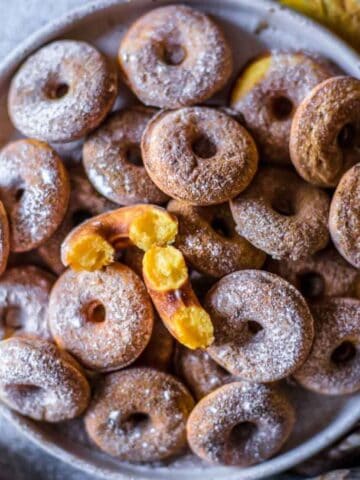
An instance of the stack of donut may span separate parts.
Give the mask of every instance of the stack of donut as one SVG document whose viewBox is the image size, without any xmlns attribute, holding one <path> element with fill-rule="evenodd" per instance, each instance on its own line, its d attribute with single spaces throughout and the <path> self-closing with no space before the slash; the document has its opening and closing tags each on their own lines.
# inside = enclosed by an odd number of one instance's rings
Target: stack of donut
<svg viewBox="0 0 360 480">
<path fill-rule="evenodd" d="M 153 462 L 183 454 L 187 448 L 206 462 L 243 466 L 259 463 L 276 454 L 291 435 L 296 417 L 284 386 L 289 376 L 298 386 L 323 395 L 345 395 L 360 389 L 360 80 L 346 76 L 326 60 L 301 52 L 267 52 L 246 64 L 235 81 L 228 105 L 215 108 L 204 103 L 229 84 L 233 70 L 232 52 L 219 26 L 203 13 L 180 5 L 156 8 L 135 21 L 121 39 L 117 65 L 88 43 L 63 39 L 47 45 L 29 57 L 12 78 L 8 100 L 9 116 L 23 138 L 5 145 L 0 152 L 0 399 L 10 408 L 37 421 L 57 422 L 83 415 L 89 438 L 102 450 L 126 462 Z M 82 166 L 74 158 L 60 159 L 61 144 L 76 141 L 82 144 Z M 138 103 L 114 112 L 115 100 L 129 88 L 137 98 Z"/>
</svg>

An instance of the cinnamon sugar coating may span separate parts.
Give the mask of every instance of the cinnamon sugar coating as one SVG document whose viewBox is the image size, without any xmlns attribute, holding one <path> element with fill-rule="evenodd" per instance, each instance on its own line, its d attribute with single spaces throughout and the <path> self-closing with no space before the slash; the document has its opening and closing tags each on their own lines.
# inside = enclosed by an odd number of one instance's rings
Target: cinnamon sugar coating
<svg viewBox="0 0 360 480">
<path fill-rule="evenodd" d="M 128 205 L 136 203 L 154 203 L 161 204 L 166 202 L 168 198 L 150 179 L 142 163 L 140 144 L 143 132 L 147 124 L 157 110 L 138 106 L 130 108 L 121 110 L 111 115 L 85 142 L 83 149 L 83 163 L 90 181 L 101 194 L 120 205 Z"/>
<path fill-rule="evenodd" d="M 309 353 L 313 339 L 313 320 L 305 301 L 299 292 L 291 285 L 280 277 L 264 271 L 252 270 L 245 270 L 230 274 L 218 281 L 207 294 L 204 305 L 211 317 L 213 323 L 215 340 L 207 350 L 214 360 L 234 375 L 252 382 L 272 382 L 285 377 L 300 367 Z"/>
<path fill-rule="evenodd" d="M 48 324 L 48 304 L 51 289 L 55 280 L 53 276 L 47 272 L 35 266 L 18 266 L 7 270 L 4 275 L 0 278 L 0 314 L 1 318 L 0 327 L 0 338 L 3 339 L 12 335 L 27 333 L 46 339 L 51 340 L 51 335 Z"/>
<path fill-rule="evenodd" d="M 333 197 L 330 210 L 329 223 L 330 233 L 336 247 L 342 256 L 351 264 L 358 269 L 360 268 L 360 162 L 345 173 L 341 179 Z"/>
<path fill-rule="evenodd" d="M 0 399 L 12 409 L 35 420 L 51 422 L 58 422 L 74 418 L 82 414 L 89 403 L 90 397 L 90 388 L 88 383 L 74 359 L 67 353 L 59 349 L 53 344 L 45 340 L 31 336 L 18 336 L 0 342 Z"/>
<path fill-rule="evenodd" d="M 16 128 L 25 135 L 49 142 L 69 142 L 80 138 L 84 136 L 100 124 L 110 110 L 116 97 L 117 91 L 117 81 L 115 71 L 106 58 L 90 44 L 81 41 L 61 40 L 46 45 L 29 57 L 23 64 L 13 78 L 10 87 L 8 102 L 9 115 Z"/>
<path fill-rule="evenodd" d="M 313 255 L 297 261 L 285 260 L 278 261 L 272 260 L 267 263 L 266 269 L 284 278 L 292 284 L 309 300 L 318 300 L 324 297 L 349 297 L 360 298 L 360 273 L 357 269 L 353 267 L 340 256 L 334 247 L 330 247 L 320 251 Z"/>
<path fill-rule="evenodd" d="M 297 260 L 308 256 L 325 247 L 328 242 L 329 236 L 327 225 L 330 201 L 327 193 L 305 182 L 294 173 L 288 170 L 272 167 L 261 168 L 253 181 L 246 191 L 230 202 L 231 209 L 236 225 L 237 232 L 257 247 L 277 259 L 286 259 Z"/>
<path fill-rule="evenodd" d="M 241 112 L 244 117 L 247 127 L 254 137 L 264 159 L 270 163 L 283 164 L 290 164 L 289 144 L 291 124 L 296 109 L 301 102 L 316 85 L 334 74 L 334 69 L 325 61 L 300 52 L 283 52 L 273 51 L 256 58 L 245 67 L 238 77 L 232 92 L 231 107 Z M 258 73 L 258 78 L 254 77 L 248 88 L 244 90 L 244 81 L 251 71 L 256 70 L 261 62 L 263 66 L 262 71 Z"/>
<path fill-rule="evenodd" d="M 305 98 L 297 110 L 292 123 L 290 141 L 290 149 L 291 159 L 299 174 L 307 181 L 315 185 L 326 187 L 336 187 L 342 175 L 353 165 L 359 161 L 360 133 L 360 80 L 345 76 L 340 76 L 326 80 L 313 89 L 309 95 Z"/>
<path fill-rule="evenodd" d="M 164 459 L 182 452 L 186 445 L 186 421 L 194 403 L 192 398 L 185 387 L 171 375 L 148 368 L 134 368 L 106 375 L 96 391 L 94 398 L 85 416 L 85 425 L 90 438 L 104 451 L 124 461 L 137 462 L 146 462 Z"/>
<path fill-rule="evenodd" d="M 144 285 L 138 276 L 129 268 L 119 263 L 115 263 L 105 268 L 94 272 L 75 272 L 69 269 L 58 279 L 52 291 L 49 306 L 49 321 L 51 330 L 56 343 L 70 352 L 82 365 L 91 370 L 102 371 L 110 371 L 125 367 L 137 359 L 149 342 L 153 325 L 153 309 Z"/>
<path fill-rule="evenodd" d="M 38 252 L 41 258 L 52 271 L 59 275 L 66 269 L 61 260 L 61 244 L 71 230 L 83 221 L 91 217 L 116 208 L 115 204 L 109 201 L 98 193 L 92 186 L 81 168 L 77 167 L 69 170 L 71 192 L 68 209 L 61 224 L 54 234 L 43 244 L 38 248 Z"/>
<path fill-rule="evenodd" d="M 285 397 L 272 386 L 237 381 L 223 386 L 208 395 L 197 404 L 191 413 L 187 425 L 187 435 L 191 449 L 200 457 L 210 462 L 244 467 L 259 463 L 265 460 L 278 452 L 292 431 L 295 419 L 295 413 L 292 407 Z"/>
<path fill-rule="evenodd" d="M 237 234 L 234 222 L 228 204 L 205 207 L 193 206 L 181 201 L 172 200 L 167 207 L 169 211 L 177 216 L 179 223 L 179 231 L 175 243 L 176 247 L 181 250 L 188 262 L 197 270 L 205 274 L 215 277 L 221 277 L 234 271 L 249 268 L 260 268 L 265 260 L 265 253 L 255 248 L 245 239 Z"/>
<path fill-rule="evenodd" d="M 234 197 L 247 187 L 251 181 L 257 169 L 258 157 L 256 146 L 250 134 L 233 118 L 217 110 L 206 107 L 190 107 L 172 111 L 165 111 L 158 114 L 149 122 L 142 138 L 142 154 L 146 170 L 154 182 L 160 189 L 173 198 L 197 205 L 209 205 L 222 203 Z"/>
<path fill-rule="evenodd" d="M 131 89 L 145 105 L 156 106 L 163 108 L 176 108 L 201 103 L 210 97 L 225 85 L 232 72 L 232 58 L 231 51 L 220 29 L 208 16 L 185 5 L 174 5 L 157 8 L 145 14 L 132 24 L 121 41 L 118 55 L 121 68 L 125 79 Z"/>
<path fill-rule="evenodd" d="M 54 150 L 45 143 L 30 139 L 24 139 L 8 143 L 0 152 L 0 198 L 4 205 L 10 221 L 11 250 L 15 252 L 22 252 L 32 250 L 46 241 L 57 229 L 64 217 L 68 204 L 70 190 L 68 176 L 61 160 Z"/>
<path fill-rule="evenodd" d="M 360 300 L 345 298 L 327 298 L 311 307 L 314 318 L 315 334 L 313 346 L 309 356 L 300 369 L 295 372 L 294 377 L 302 386 L 318 393 L 329 395 L 338 395 L 352 393 L 360 389 L 360 362 L 359 358 L 360 340 Z"/>
<path fill-rule="evenodd" d="M 174 361 L 175 365 L 175 370 L 177 374 L 185 383 L 193 394 L 196 399 L 199 400 L 226 383 L 236 381 L 233 376 L 214 361 L 206 351 L 202 350 L 191 350 L 179 344 L 176 347 L 176 352 Z"/>
<path fill-rule="evenodd" d="M 10 230 L 9 223 L 5 209 L 3 204 L 0 200 L 0 277 L 6 269 L 10 252 Z"/>
</svg>

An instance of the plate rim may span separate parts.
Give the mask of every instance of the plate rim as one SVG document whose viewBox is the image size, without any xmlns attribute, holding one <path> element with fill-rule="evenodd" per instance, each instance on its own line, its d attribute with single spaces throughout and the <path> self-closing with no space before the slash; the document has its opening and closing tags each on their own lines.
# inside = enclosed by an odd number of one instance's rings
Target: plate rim
<svg viewBox="0 0 360 480">
<path fill-rule="evenodd" d="M 116 6 L 127 4 L 146 3 L 150 0 L 93 0 L 84 5 L 73 9 L 38 29 L 7 54 L 0 63 L 0 95 L 12 74 L 28 55 L 74 26 L 77 22 Z M 263 463 L 248 469 L 248 475 L 243 468 L 238 471 L 240 476 L 229 474 L 229 480 L 253 480 L 280 473 L 313 456 L 347 432 L 360 418 L 360 398 L 353 413 L 345 416 L 336 432 L 327 432 L 328 427 L 298 446 Z M 13 425 L 32 442 L 47 453 L 81 471 L 110 480 L 147 480 L 154 478 L 137 471 L 136 476 L 122 472 L 115 472 L 106 467 L 102 468 L 81 458 L 75 454 L 46 439 L 41 433 L 31 426 L 32 421 L 8 409 L 4 404 L 0 403 L 0 415 Z M 221 0 L 225 3 L 246 6 L 264 11 L 281 12 L 284 16 L 299 22 L 322 36 L 323 40 L 331 42 L 339 51 L 344 53 L 360 66 L 360 55 L 351 47 L 325 27 L 302 15 L 270 0 Z M 210 470 L 206 470 L 206 476 L 208 480 L 217 480 L 212 475 Z M 162 0 L 152 0 L 154 6 Z M 174 4 L 182 2 L 174 0 Z"/>
</svg>

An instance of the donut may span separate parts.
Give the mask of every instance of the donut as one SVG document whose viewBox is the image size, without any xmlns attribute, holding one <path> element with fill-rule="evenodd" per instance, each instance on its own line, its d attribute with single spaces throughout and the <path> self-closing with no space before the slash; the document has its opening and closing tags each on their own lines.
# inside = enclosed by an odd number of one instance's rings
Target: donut
<svg viewBox="0 0 360 480">
<path fill-rule="evenodd" d="M 51 422 L 58 422 L 71 419 L 82 414 L 88 405 L 90 398 L 90 388 L 88 382 L 75 361 L 69 354 L 60 350 L 53 344 L 41 338 L 23 335 L 0 341 L 0 398 L 9 408 L 35 420 Z"/>
<path fill-rule="evenodd" d="M 329 238 L 327 225 L 330 201 L 327 193 L 305 182 L 294 173 L 290 171 L 274 167 L 265 167 L 260 170 L 249 188 L 242 194 L 230 202 L 231 209 L 236 225 L 237 232 L 255 246 L 276 259 L 289 259 L 295 261 L 309 256 L 327 245 Z"/>
<path fill-rule="evenodd" d="M 336 187 L 344 173 L 360 159 L 359 151 L 360 145 L 360 80 L 345 76 L 340 76 L 326 80 L 313 89 L 301 103 L 294 116 L 291 128 L 290 141 L 290 150 L 291 160 L 297 171 L 307 181 L 315 185 L 325 187 Z"/>
<path fill-rule="evenodd" d="M 212 320 L 214 329 L 214 342 L 207 350 L 211 357 L 220 365 L 234 375 L 252 382 L 271 382 L 284 378 L 301 366 L 309 353 L 314 336 L 312 316 L 304 299 L 294 287 L 283 279 L 269 272 L 254 270 L 243 270 L 226 276 L 217 282 L 207 294 L 204 305 Z"/>
<path fill-rule="evenodd" d="M 34 249 L 46 241 L 56 231 L 63 219 L 68 206 L 70 191 L 68 176 L 61 160 L 53 149 L 45 143 L 29 139 L 24 139 L 7 144 L 0 152 L 0 199 L 3 203 L 9 217 L 10 227 L 10 247 L 13 252 L 22 252 Z"/>
<path fill-rule="evenodd" d="M 238 235 L 235 229 L 235 225 L 228 204 L 204 207 L 194 206 L 182 201 L 172 200 L 168 205 L 167 210 L 176 215 L 179 222 L 179 231 L 175 243 L 176 247 L 181 250 L 188 262 L 197 270 L 207 275 L 215 277 L 221 277 L 232 272 L 246 268 L 260 268 L 265 260 L 265 253 L 255 248 L 246 240 Z"/>
<path fill-rule="evenodd" d="M 272 51 L 262 55 L 247 64 L 238 77 L 232 91 L 230 104 L 232 108 L 242 113 L 247 127 L 254 137 L 265 160 L 271 163 L 284 164 L 290 163 L 289 146 L 291 123 L 297 107 L 310 91 L 318 84 L 334 74 L 330 65 L 324 61 L 300 52 L 288 52 Z"/>
<path fill-rule="evenodd" d="M 304 387 L 317 393 L 329 395 L 340 395 L 353 393 L 360 389 L 360 301 L 356 299 L 344 298 L 327 298 L 311 307 L 315 322 L 315 336 L 313 346 L 309 356 L 306 361 L 294 374 L 295 380 Z"/>
<path fill-rule="evenodd" d="M 110 110 L 115 100 L 117 93 L 117 81 L 115 71 L 106 58 L 90 44 L 81 41 L 62 40 L 51 43 L 43 47 L 32 55 L 26 60 L 12 79 L 9 91 L 8 102 L 8 107 L 10 118 L 17 129 L 26 136 L 33 137 L 48 142 L 70 142 L 83 137 L 100 124 Z"/>
<path fill-rule="evenodd" d="M 151 303 L 144 286 L 139 277 L 129 268 L 119 263 L 115 263 L 95 272 L 77 272 L 70 270 L 65 271 L 57 281 L 51 293 L 49 305 L 49 322 L 51 331 L 55 341 L 59 347 L 67 350 L 85 367 L 90 370 L 101 371 L 110 371 L 125 367 L 137 359 L 148 343 L 151 335 L 153 324 L 153 312 Z"/>
<path fill-rule="evenodd" d="M 145 366 L 160 370 L 167 371 L 170 367 L 174 349 L 174 339 L 165 327 L 161 320 L 156 316 L 155 316 L 152 334 L 148 344 L 143 352 L 135 363 L 138 366 Z"/>
<path fill-rule="evenodd" d="M 142 134 L 148 122 L 156 111 L 152 109 L 138 106 L 116 112 L 109 117 L 103 125 L 88 137 L 84 144 L 83 151 L 83 163 L 90 181 L 98 191 L 108 199 L 121 205 L 128 205 L 136 203 L 150 203 L 163 204 L 169 199 L 150 179 L 143 165 L 140 146 Z"/>
<path fill-rule="evenodd" d="M 63 272 L 65 268 L 61 260 L 61 245 L 66 237 L 72 229 L 84 221 L 94 216 L 116 208 L 116 205 L 97 193 L 88 180 L 82 168 L 77 167 L 70 170 L 70 185 L 71 189 L 69 205 L 64 218 L 61 224 L 54 234 L 43 244 L 37 250 L 40 257 L 47 267 L 55 273 L 59 275 Z"/>
<path fill-rule="evenodd" d="M 171 375 L 148 368 L 132 368 L 126 370 L 106 375 L 96 391 L 92 402 L 85 415 L 85 425 L 87 432 L 90 437 L 100 449 L 124 461 L 135 462 L 147 462 L 165 459 L 181 452 L 186 447 L 186 422 L 194 403 L 192 397 L 184 386 Z"/>
<path fill-rule="evenodd" d="M 25 333 L 30 334 L 46 339 L 51 340 L 51 334 L 48 325 L 48 305 L 50 292 L 55 280 L 53 276 L 47 272 L 35 266 L 19 266 L 8 269 L 0 279 L 0 338 L 1 340 L 12 335 Z"/>
<path fill-rule="evenodd" d="M 252 138 L 244 128 L 233 118 L 217 110 L 206 107 L 190 107 L 172 111 L 165 111 L 158 114 L 149 121 L 142 138 L 142 154 L 145 167 L 150 177 L 157 186 L 170 197 L 196 205 L 209 205 L 222 203 L 237 195 L 246 188 L 251 181 L 257 169 L 258 157 L 256 146 Z"/>
<path fill-rule="evenodd" d="M 330 247 L 302 260 L 294 261 L 272 261 L 267 264 L 267 269 L 285 279 L 296 287 L 302 294 L 306 298 L 311 301 L 316 301 L 325 297 L 352 297 L 360 299 L 360 272 L 347 263 L 337 252 L 334 247 Z"/>
<path fill-rule="evenodd" d="M 199 400 L 226 383 L 235 381 L 233 376 L 214 361 L 206 351 L 202 350 L 191 350 L 177 344 L 175 356 L 175 369 L 176 373 L 185 383 L 193 394 L 195 399 Z"/>
<path fill-rule="evenodd" d="M 10 229 L 8 220 L 6 212 L 3 204 L 0 200 L 0 277 L 6 269 L 9 256 L 10 252 Z"/>
<path fill-rule="evenodd" d="M 351 264 L 358 269 L 360 268 L 360 168 L 360 162 L 345 173 L 341 179 L 332 199 L 329 218 L 329 228 L 332 239 L 336 247 L 342 256 Z"/>
<path fill-rule="evenodd" d="M 131 25 L 121 42 L 118 55 L 121 69 L 126 82 L 137 97 L 146 105 L 172 109 L 204 102 L 225 85 L 232 72 L 232 58 L 231 51 L 219 27 L 205 14 L 183 5 L 175 5 L 157 8 L 144 15 Z"/>
<path fill-rule="evenodd" d="M 187 423 L 187 438 L 192 451 L 201 458 L 211 463 L 216 464 L 234 465 L 244 467 L 259 463 L 272 456 L 279 451 L 289 436 L 293 428 L 295 420 L 295 411 L 284 395 L 277 391 L 274 387 L 260 384 L 251 384 L 247 382 L 237 381 L 220 387 L 199 401 L 192 411 Z"/>
</svg>

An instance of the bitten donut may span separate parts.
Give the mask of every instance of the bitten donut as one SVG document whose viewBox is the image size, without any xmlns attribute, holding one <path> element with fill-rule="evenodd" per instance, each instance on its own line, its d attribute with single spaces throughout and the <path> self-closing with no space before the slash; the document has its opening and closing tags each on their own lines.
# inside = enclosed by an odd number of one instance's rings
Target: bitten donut
<svg viewBox="0 0 360 480">
<path fill-rule="evenodd" d="M 136 360 L 148 343 L 151 335 L 153 324 L 153 312 L 151 303 L 144 286 L 139 277 L 129 268 L 119 263 L 115 263 L 95 272 L 75 272 L 71 270 L 66 270 L 57 281 L 51 293 L 49 305 L 49 325 L 55 341 L 58 345 L 71 353 L 82 365 L 91 370 L 102 371 L 110 371 L 124 367 Z"/>
<path fill-rule="evenodd" d="M 215 277 L 221 277 L 231 272 L 246 268 L 260 268 L 265 260 L 265 253 L 255 248 L 246 240 L 237 234 L 234 222 L 228 204 L 205 207 L 192 206 L 185 202 L 173 200 L 168 205 L 168 211 L 176 215 L 179 222 L 179 231 L 175 243 L 176 247 L 181 250 L 187 260 L 194 268 L 203 273 Z"/>
<path fill-rule="evenodd" d="M 315 323 L 315 336 L 313 346 L 309 356 L 306 361 L 294 375 L 295 379 L 304 387 L 319 393 L 329 395 L 338 395 L 352 393 L 360 389 L 360 300 L 345 298 L 327 298 L 312 307 Z"/>
<path fill-rule="evenodd" d="M 273 51 L 266 53 L 249 63 L 239 75 L 231 95 L 231 107 L 241 112 L 249 130 L 253 135 L 265 159 L 270 162 L 284 164 L 290 163 L 289 146 L 290 132 L 292 119 L 296 109 L 307 94 L 318 84 L 333 75 L 333 69 L 324 61 L 299 52 L 294 53 Z"/>
<path fill-rule="evenodd" d="M 268 270 L 284 278 L 291 283 L 309 300 L 318 300 L 324 297 L 351 297 L 360 298 L 360 275 L 359 271 L 347 263 L 337 252 L 333 246 L 319 252 L 314 255 L 298 261 L 274 261 L 268 262 L 267 267 Z"/>
<path fill-rule="evenodd" d="M 340 253 L 350 264 L 359 269 L 360 267 L 360 163 L 358 163 L 344 174 L 336 190 L 331 203 L 329 222 L 330 233 L 336 247 Z"/>
<path fill-rule="evenodd" d="M 173 354 L 175 341 L 162 322 L 156 315 L 155 318 L 152 334 L 148 344 L 145 349 L 136 362 L 136 365 L 140 365 L 154 368 L 160 370 L 167 371 L 170 366 Z"/>
<path fill-rule="evenodd" d="M 90 388 L 88 383 L 74 359 L 64 351 L 59 350 L 55 345 L 45 340 L 31 336 L 18 336 L 0 342 L 0 397 L 3 402 L 12 409 L 35 420 L 51 422 L 58 422 L 74 418 L 82 414 L 88 405 L 90 398 Z"/>
<path fill-rule="evenodd" d="M 175 5 L 155 9 L 139 18 L 129 29 L 121 42 L 119 50 L 119 62 L 126 81 L 131 89 L 144 104 L 164 108 L 177 108 L 202 103 L 225 85 L 232 72 L 232 58 L 231 51 L 221 31 L 211 19 L 202 13 L 184 5 Z"/>
<path fill-rule="evenodd" d="M 69 200 L 70 190 L 68 176 L 61 160 L 53 149 L 45 143 L 34 140 L 26 139 L 9 143 L 0 152 L 0 196 L 9 217 L 10 227 L 10 247 L 13 252 L 22 252 L 32 250 L 46 241 L 55 231 L 59 226 L 65 215 Z"/>
<path fill-rule="evenodd" d="M 3 204 L 0 200 L 0 277 L 6 269 L 7 264 L 10 252 L 10 229 L 8 220 L 6 212 Z"/>
<path fill-rule="evenodd" d="M 170 197 L 197 205 L 208 205 L 222 203 L 234 197 L 248 186 L 256 172 L 258 163 L 258 156 L 256 146 L 250 134 L 233 118 L 215 109 L 204 107 L 190 107 L 172 111 L 159 112 L 148 124 L 142 138 L 142 153 L 145 167 L 154 183 Z"/>
<path fill-rule="evenodd" d="M 224 384 L 236 380 L 230 373 L 225 370 L 212 359 L 206 351 L 202 350 L 191 350 L 177 344 L 175 358 L 175 370 L 178 376 L 183 379 L 185 383 L 193 394 L 196 399 L 199 400 Z"/>
<path fill-rule="evenodd" d="M 8 269 L 0 279 L 0 340 L 15 334 L 27 333 L 50 340 L 51 336 L 48 324 L 48 304 L 51 289 L 55 280 L 53 276 L 47 272 L 34 266 L 21 266 Z"/>
<path fill-rule="evenodd" d="M 194 403 L 192 398 L 185 387 L 171 375 L 148 368 L 134 368 L 106 375 L 95 393 L 94 398 L 85 416 L 85 427 L 90 437 L 102 450 L 124 461 L 137 462 L 146 462 L 160 460 L 180 453 L 186 447 L 186 422 Z"/>
<path fill-rule="evenodd" d="M 11 119 L 17 129 L 25 135 L 49 142 L 68 142 L 81 138 L 101 123 L 111 108 L 116 97 L 117 91 L 117 82 L 115 70 L 111 67 L 109 61 L 91 45 L 80 41 L 63 40 L 53 42 L 45 46 L 29 57 L 20 68 L 13 78 L 10 87 L 8 102 L 8 108 Z"/>
<path fill-rule="evenodd" d="M 308 256 L 325 247 L 329 241 L 328 226 L 327 228 L 330 201 L 327 193 L 306 183 L 294 173 L 290 171 L 273 167 L 266 167 L 261 169 L 248 189 L 231 202 L 231 209 L 236 225 L 237 232 L 258 248 L 264 251 L 276 259 L 286 259 L 297 260 Z"/>
<path fill-rule="evenodd" d="M 250 384 L 246 382 L 235 382 L 223 386 L 203 398 L 194 408 L 190 415 L 187 425 L 187 437 L 191 448 L 196 455 L 209 462 L 217 464 L 235 465 L 244 467 L 262 462 L 280 450 L 292 431 L 295 419 L 295 413 L 293 408 L 285 397 L 273 387 L 259 384 Z"/>
<path fill-rule="evenodd" d="M 336 187 L 342 175 L 353 165 L 360 160 L 359 152 L 360 144 L 360 80 L 350 77 L 342 76 L 328 79 L 315 87 L 299 106 L 294 116 L 291 129 L 290 142 L 290 149 L 291 159 L 299 174 L 308 182 L 323 187 Z"/>
<path fill-rule="evenodd" d="M 234 375 L 252 382 L 272 382 L 287 376 L 298 368 L 305 360 L 310 351 L 314 333 L 312 316 L 303 297 L 293 286 L 278 276 L 264 271 L 246 270 L 233 273 L 223 278 L 214 285 L 207 295 L 204 304 L 213 322 L 215 340 L 207 350 L 214 360 Z"/>
<path fill-rule="evenodd" d="M 63 272 L 65 268 L 61 260 L 61 244 L 72 229 L 84 221 L 92 217 L 116 208 L 116 205 L 97 193 L 88 180 L 82 169 L 77 167 L 70 170 L 70 183 L 71 189 L 69 205 L 64 218 L 60 226 L 49 240 L 48 240 L 38 248 L 38 252 L 41 258 L 52 271 L 59 275 Z"/>
<path fill-rule="evenodd" d="M 128 205 L 136 203 L 152 203 L 161 204 L 166 202 L 168 198 L 150 179 L 143 165 L 140 146 L 142 134 L 147 124 L 156 111 L 145 107 L 138 106 L 119 111 L 111 115 L 106 122 L 87 139 L 83 148 L 83 163 L 90 181 L 98 191 L 108 199 L 121 205 Z"/>
</svg>

